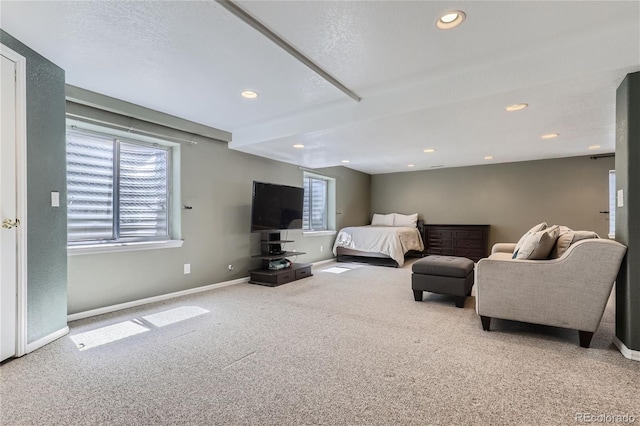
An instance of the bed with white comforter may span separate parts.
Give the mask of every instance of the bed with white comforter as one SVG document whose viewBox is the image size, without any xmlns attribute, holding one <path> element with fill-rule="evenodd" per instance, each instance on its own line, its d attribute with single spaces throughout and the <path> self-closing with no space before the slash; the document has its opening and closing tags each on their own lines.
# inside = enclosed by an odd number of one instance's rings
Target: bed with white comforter
<svg viewBox="0 0 640 426">
<path fill-rule="evenodd" d="M 339 256 L 339 248 L 344 248 L 353 251 L 362 252 L 366 257 L 366 253 L 385 255 L 394 260 L 399 266 L 403 266 L 405 254 L 411 250 L 420 251 L 424 251 L 424 244 L 419 230 L 414 226 L 387 226 L 365 225 L 367 226 L 348 227 L 341 229 L 336 238 L 333 248 L 334 255 Z"/>
</svg>

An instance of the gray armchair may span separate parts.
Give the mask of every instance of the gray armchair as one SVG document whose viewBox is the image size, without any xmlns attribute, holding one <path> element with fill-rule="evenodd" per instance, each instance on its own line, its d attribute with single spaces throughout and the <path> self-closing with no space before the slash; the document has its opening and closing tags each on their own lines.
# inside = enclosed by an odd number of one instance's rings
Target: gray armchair
<svg viewBox="0 0 640 426">
<path fill-rule="evenodd" d="M 483 329 L 489 332 L 491 317 L 579 330 L 580 346 L 588 348 L 593 334 L 597 330 L 626 250 L 625 246 L 617 242 L 603 239 L 586 239 L 573 243 L 562 256 L 556 259 L 544 260 L 530 260 L 510 259 L 515 244 L 499 244 L 495 245 L 489 258 L 480 260 L 476 267 L 476 310 L 481 319 Z"/>
</svg>

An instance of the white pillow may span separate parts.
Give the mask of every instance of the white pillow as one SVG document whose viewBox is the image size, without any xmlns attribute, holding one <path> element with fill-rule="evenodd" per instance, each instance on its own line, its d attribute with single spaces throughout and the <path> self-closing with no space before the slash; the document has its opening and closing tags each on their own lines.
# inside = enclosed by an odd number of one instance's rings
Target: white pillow
<svg viewBox="0 0 640 426">
<path fill-rule="evenodd" d="M 382 214 L 374 214 L 371 223 L 371 225 L 376 226 L 394 226 L 394 215 L 392 214 L 388 214 L 384 215 Z"/>
<path fill-rule="evenodd" d="M 405 215 L 396 213 L 393 214 L 394 218 L 393 225 L 395 226 L 410 227 L 417 227 L 417 222 L 418 214 Z"/>
</svg>

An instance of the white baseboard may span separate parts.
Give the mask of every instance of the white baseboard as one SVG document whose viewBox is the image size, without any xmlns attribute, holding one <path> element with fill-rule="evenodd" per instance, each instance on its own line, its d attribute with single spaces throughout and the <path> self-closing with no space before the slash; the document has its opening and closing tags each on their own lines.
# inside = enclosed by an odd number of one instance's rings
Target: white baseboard
<svg viewBox="0 0 640 426">
<path fill-rule="evenodd" d="M 33 342 L 27 344 L 26 349 L 26 353 L 29 353 L 44 346 L 65 335 L 69 333 L 69 327 L 65 325 L 65 327 Z"/>
<path fill-rule="evenodd" d="M 166 300 L 174 298 L 210 290 L 236 284 L 247 283 L 249 279 L 248 277 L 238 279 L 189 289 L 165 294 L 147 298 L 104 307 L 86 311 L 68 315 L 66 320 L 69 322 L 120 310 Z"/>
<path fill-rule="evenodd" d="M 620 351 L 625 358 L 637 361 L 640 361 L 640 351 L 628 349 L 625 344 L 616 337 L 618 336 L 614 336 L 613 342 Z"/>
<path fill-rule="evenodd" d="M 146 304 L 162 301 L 174 298 L 210 290 L 236 284 L 245 283 L 249 282 L 249 277 L 245 277 L 234 280 L 198 287 L 190 289 L 142 299 L 132 301 L 91 310 L 81 312 L 68 315 L 66 320 L 69 322 L 116 311 L 139 306 Z M 329 259 L 311 263 L 315 267 L 327 263 L 334 262 L 336 258 Z"/>
<path fill-rule="evenodd" d="M 325 264 L 337 261 L 335 257 L 332 258 L 315 262 L 312 263 L 312 266 L 315 267 Z"/>
</svg>

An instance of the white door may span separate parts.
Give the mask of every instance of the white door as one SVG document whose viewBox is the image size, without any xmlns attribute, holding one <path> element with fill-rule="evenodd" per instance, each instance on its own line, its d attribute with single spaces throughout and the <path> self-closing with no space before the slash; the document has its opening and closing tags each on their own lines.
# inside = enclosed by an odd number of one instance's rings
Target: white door
<svg viewBox="0 0 640 426">
<path fill-rule="evenodd" d="M 12 60 L 0 55 L 1 63 L 0 77 L 1 81 L 0 92 L 1 101 L 0 108 L 0 218 L 2 225 L 0 229 L 0 361 L 16 355 L 17 305 L 17 249 L 16 210 L 17 206 L 16 199 L 16 83 L 15 76 L 16 65 Z"/>
</svg>

